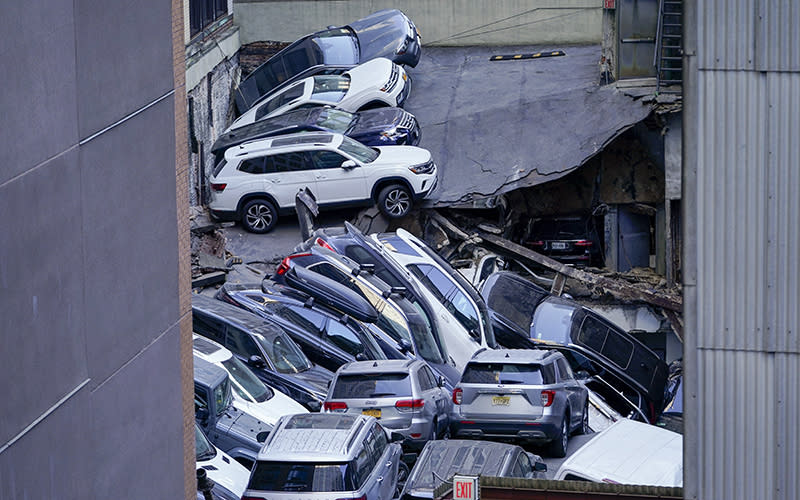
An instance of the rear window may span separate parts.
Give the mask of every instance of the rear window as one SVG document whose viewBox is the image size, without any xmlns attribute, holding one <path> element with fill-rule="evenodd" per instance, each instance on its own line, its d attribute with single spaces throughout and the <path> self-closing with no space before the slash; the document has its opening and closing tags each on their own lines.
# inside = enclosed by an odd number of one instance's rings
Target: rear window
<svg viewBox="0 0 800 500">
<path fill-rule="evenodd" d="M 325 492 L 352 491 L 357 489 L 354 479 L 351 465 L 347 463 L 294 463 L 258 461 L 254 469 L 248 487 L 255 490 L 268 491 L 301 492 Z"/>
<path fill-rule="evenodd" d="M 466 368 L 461 380 L 465 383 L 488 384 L 511 384 L 540 385 L 553 384 L 555 379 L 552 365 L 547 365 L 511 363 L 469 363 Z"/>
<path fill-rule="evenodd" d="M 388 374 L 352 375 L 340 375 L 337 380 L 332 393 L 332 398 L 367 398 L 390 397 L 403 397 L 411 395 L 411 384 L 409 375 L 406 373 L 390 373 Z"/>
<path fill-rule="evenodd" d="M 509 320 L 525 332 L 529 331 L 535 309 L 547 292 L 543 290 L 541 292 L 532 285 L 530 287 L 504 275 L 499 275 L 487 299 L 487 304 L 489 308 Z"/>
</svg>

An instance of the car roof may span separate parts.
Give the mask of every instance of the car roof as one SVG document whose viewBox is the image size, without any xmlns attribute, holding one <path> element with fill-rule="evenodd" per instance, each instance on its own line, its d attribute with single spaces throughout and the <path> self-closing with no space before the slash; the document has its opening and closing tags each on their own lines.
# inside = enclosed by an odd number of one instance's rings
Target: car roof
<svg viewBox="0 0 800 500">
<path fill-rule="evenodd" d="M 238 307 L 219 300 L 195 293 L 192 297 L 192 305 L 193 311 L 198 311 L 209 315 L 221 320 L 226 323 L 234 325 L 250 332 L 260 334 L 267 338 L 272 338 L 285 333 L 282 329 L 257 315 Z"/>
<path fill-rule="evenodd" d="M 315 124 L 321 112 L 330 108 L 322 106 L 313 108 L 302 108 L 289 111 L 280 115 L 258 121 L 229 131 L 218 138 L 212 146 L 211 151 L 214 154 L 234 146 L 275 135 L 285 135 L 291 132 L 293 128 Z"/>
<path fill-rule="evenodd" d="M 356 438 L 372 427 L 369 425 L 375 418 L 356 414 L 307 413 L 282 417 L 258 454 L 258 460 L 295 461 L 307 461 L 320 462 L 335 460 L 347 460 L 355 450 L 354 444 L 361 441 Z"/>
<path fill-rule="evenodd" d="M 192 340 L 193 350 L 194 354 L 212 363 L 220 363 L 229 359 L 233 356 L 230 350 L 211 340 L 193 332 Z"/>
<path fill-rule="evenodd" d="M 283 148 L 289 149 L 302 145 L 318 146 L 325 145 L 330 145 L 336 148 L 344 140 L 343 135 L 339 133 L 319 131 L 306 131 L 283 135 L 279 135 L 247 142 L 238 145 L 227 149 L 225 155 L 228 160 L 238 157 L 245 156 L 256 153 L 261 153 Z"/>
<path fill-rule="evenodd" d="M 416 359 L 393 359 L 389 360 L 363 361 L 352 362 L 344 365 L 338 370 L 338 374 L 363 374 L 367 375 L 391 372 L 399 372 L 406 373 L 413 367 L 418 364 L 423 363 L 423 361 Z"/>
<path fill-rule="evenodd" d="M 228 373 L 222 368 L 215 365 L 195 355 L 193 358 L 193 364 L 194 380 L 210 387 L 216 386 L 220 381 L 225 379 L 228 377 Z"/>
<path fill-rule="evenodd" d="M 405 492 L 416 490 L 433 490 L 444 481 L 448 480 L 455 474 L 492 476 L 494 477 L 506 475 L 508 471 L 506 465 L 510 456 L 514 453 L 524 451 L 518 445 L 488 441 L 466 440 L 454 440 L 445 440 L 428 441 L 420 455 L 407 481 Z"/>
<path fill-rule="evenodd" d="M 541 362 L 552 356 L 557 356 L 560 354 L 556 351 L 541 349 L 487 349 L 476 353 L 469 362 L 494 363 Z"/>
</svg>

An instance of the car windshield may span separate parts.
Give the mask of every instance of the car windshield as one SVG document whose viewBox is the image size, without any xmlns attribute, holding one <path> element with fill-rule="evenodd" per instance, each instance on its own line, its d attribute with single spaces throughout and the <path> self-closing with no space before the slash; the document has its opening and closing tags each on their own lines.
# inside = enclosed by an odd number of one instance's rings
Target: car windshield
<svg viewBox="0 0 800 500">
<path fill-rule="evenodd" d="M 214 389 L 213 394 L 216 404 L 217 416 L 221 416 L 232 403 L 232 396 L 230 380 L 229 378 L 225 378 L 225 380 L 216 387 Z"/>
<path fill-rule="evenodd" d="M 278 372 L 283 373 L 299 373 L 310 369 L 312 365 L 310 361 L 291 338 L 284 334 L 277 335 L 268 339 L 259 334 L 254 336 L 272 362 Z"/>
<path fill-rule="evenodd" d="M 328 102 L 334 104 L 340 102 L 344 97 L 350 86 L 350 78 L 345 75 L 321 75 L 313 77 L 314 84 L 312 89 L 311 100 Z"/>
<path fill-rule="evenodd" d="M 344 111 L 331 108 L 327 108 L 320 112 L 316 121 L 316 125 L 340 133 L 344 133 L 348 131 L 357 120 L 357 115 Z"/>
<path fill-rule="evenodd" d="M 436 341 L 428 325 L 420 316 L 418 321 L 410 321 L 409 324 L 411 332 L 414 338 L 414 344 L 417 350 L 417 354 L 427 361 L 434 364 L 441 364 L 445 362 L 442 354 L 439 349 Z"/>
<path fill-rule="evenodd" d="M 347 375 L 339 375 L 335 383 L 331 397 L 344 399 L 359 398 L 404 397 L 411 395 L 411 382 L 408 373 L 386 373 L 363 375 L 359 374 Z"/>
<path fill-rule="evenodd" d="M 215 448 L 196 424 L 195 426 L 196 448 L 196 461 L 202 461 L 209 460 L 215 457 L 217 453 Z"/>
<path fill-rule="evenodd" d="M 378 158 L 379 154 L 378 150 L 366 146 L 350 138 L 345 136 L 339 148 L 346 153 L 363 163 L 370 163 L 374 161 Z"/>
<path fill-rule="evenodd" d="M 574 306 L 545 301 L 536 310 L 533 317 L 531 329 L 531 337 L 538 340 L 553 342 L 566 345 L 570 343 L 570 331 L 573 314 L 575 310 Z"/>
<path fill-rule="evenodd" d="M 268 491 L 299 492 L 328 492 L 351 491 L 358 489 L 355 481 L 353 467 L 347 463 L 312 463 L 304 462 L 296 463 L 282 462 L 258 461 L 252 473 L 248 487 L 253 490 Z"/>
<path fill-rule="evenodd" d="M 551 384 L 554 380 L 554 375 L 549 373 L 550 370 L 545 369 L 537 364 L 495 363 L 468 363 L 461 380 L 464 383 L 487 384 L 517 384 L 534 385 Z"/>
<path fill-rule="evenodd" d="M 274 396 L 274 392 L 259 379 L 254 374 L 245 364 L 233 355 L 230 359 L 222 362 L 222 364 L 229 374 L 232 381 L 232 386 L 237 395 L 243 399 L 250 402 L 257 403 L 265 402 Z"/>
<path fill-rule="evenodd" d="M 356 64 L 359 60 L 359 49 L 356 37 L 347 28 L 339 28 L 322 32 L 313 37 L 312 42 L 316 47 L 315 53 L 321 54 L 322 63 L 329 65 L 351 65 Z"/>
</svg>

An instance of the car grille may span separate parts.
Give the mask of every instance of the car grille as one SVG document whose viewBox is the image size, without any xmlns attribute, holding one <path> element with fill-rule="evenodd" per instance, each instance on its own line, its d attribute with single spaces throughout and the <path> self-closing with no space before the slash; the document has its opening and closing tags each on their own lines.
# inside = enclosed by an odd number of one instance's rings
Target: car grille
<svg viewBox="0 0 800 500">
<path fill-rule="evenodd" d="M 401 128 L 409 130 L 415 128 L 415 124 L 416 120 L 414 116 L 411 113 L 405 112 L 404 113 L 397 128 Z"/>
<path fill-rule="evenodd" d="M 391 92 L 397 84 L 399 79 L 399 67 L 397 64 L 393 64 L 391 74 L 389 79 L 386 84 L 383 88 L 385 92 Z"/>
</svg>

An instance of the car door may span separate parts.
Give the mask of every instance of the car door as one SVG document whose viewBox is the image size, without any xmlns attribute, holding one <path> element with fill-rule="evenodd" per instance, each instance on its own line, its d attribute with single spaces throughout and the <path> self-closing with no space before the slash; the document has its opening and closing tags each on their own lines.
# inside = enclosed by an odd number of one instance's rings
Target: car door
<svg viewBox="0 0 800 500">
<path fill-rule="evenodd" d="M 442 388 L 438 385 L 438 379 L 428 366 L 423 366 L 420 370 L 420 384 L 426 386 L 426 399 L 430 398 L 435 402 L 436 414 L 438 425 L 436 431 L 438 435 L 442 429 L 446 429 L 449 425 L 449 407 L 450 395 Z"/>
<path fill-rule="evenodd" d="M 349 159 L 337 151 L 323 150 L 318 150 L 309 153 L 314 166 L 314 173 L 316 184 L 316 195 L 318 204 L 350 203 L 369 199 L 366 182 L 365 168 L 357 163 L 353 166 L 345 168 L 341 165 Z"/>
<path fill-rule="evenodd" d="M 583 415 L 583 407 L 582 388 L 575 378 L 569 365 L 564 358 L 558 358 L 556 364 L 559 375 L 559 380 L 567 394 L 569 405 L 571 421 L 570 425 L 570 429 L 578 422 L 580 422 Z"/>
<path fill-rule="evenodd" d="M 378 499 L 383 500 L 389 500 L 393 498 L 396 489 L 399 454 L 397 454 L 395 448 L 389 445 L 385 431 L 377 424 L 374 424 L 366 442 L 371 454 L 374 458 L 374 471 L 376 476 Z"/>
<path fill-rule="evenodd" d="M 274 154 L 264 157 L 264 191 L 271 194 L 275 199 L 280 207 L 285 208 L 295 207 L 295 197 L 298 191 L 307 188 L 316 196 L 316 181 L 312 165 L 306 152 L 299 151 Z"/>
</svg>

